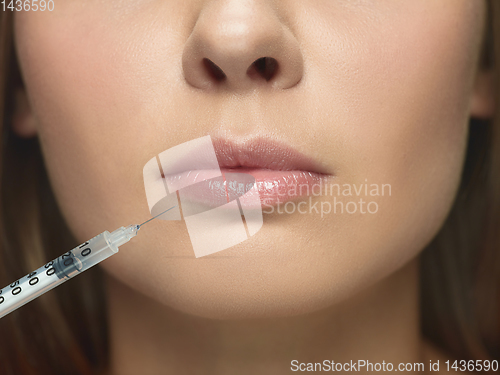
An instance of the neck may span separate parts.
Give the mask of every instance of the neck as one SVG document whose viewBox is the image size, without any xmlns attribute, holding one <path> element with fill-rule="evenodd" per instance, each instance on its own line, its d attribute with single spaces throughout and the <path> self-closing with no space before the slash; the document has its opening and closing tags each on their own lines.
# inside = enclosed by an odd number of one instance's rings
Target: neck
<svg viewBox="0 0 500 375">
<path fill-rule="evenodd" d="M 223 375 L 228 374 L 289 373 L 294 364 L 323 362 L 348 363 L 352 361 L 364 360 L 374 364 L 383 362 L 392 364 L 422 362 L 418 299 L 418 265 L 416 260 L 411 262 L 402 269 L 346 301 L 326 309 L 305 315 L 282 318 L 225 321 L 201 318 L 185 314 L 163 305 L 131 289 L 124 284 L 109 276 L 107 280 L 110 320 L 111 374 L 175 374 L 182 373 Z M 358 373 L 374 372 L 363 368 L 358 368 Z"/>
</svg>

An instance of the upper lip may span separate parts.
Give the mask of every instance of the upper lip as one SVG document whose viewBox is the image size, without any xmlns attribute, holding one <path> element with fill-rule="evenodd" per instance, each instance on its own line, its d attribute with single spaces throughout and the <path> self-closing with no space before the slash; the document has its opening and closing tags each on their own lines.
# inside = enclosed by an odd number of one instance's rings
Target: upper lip
<svg viewBox="0 0 500 375">
<path fill-rule="evenodd" d="M 223 138 L 212 138 L 213 144 L 220 168 L 240 168 L 263 169 L 286 171 L 298 170 L 324 174 L 328 174 L 325 168 L 319 163 L 312 158 L 305 155 L 293 148 L 280 142 L 262 138 L 256 138 L 242 142 L 236 142 Z"/>
</svg>

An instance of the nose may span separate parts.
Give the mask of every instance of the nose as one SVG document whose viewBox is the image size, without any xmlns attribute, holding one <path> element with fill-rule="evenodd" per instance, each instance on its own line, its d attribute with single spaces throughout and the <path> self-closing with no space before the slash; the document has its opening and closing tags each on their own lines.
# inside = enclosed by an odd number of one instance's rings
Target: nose
<svg viewBox="0 0 500 375">
<path fill-rule="evenodd" d="M 197 88 L 204 89 L 224 88 L 230 90 L 249 90 L 262 85 L 279 89 L 287 89 L 293 87 L 301 80 L 303 73 L 303 59 L 299 43 L 289 28 L 283 22 L 276 9 L 271 7 L 266 0 L 213 0 L 205 3 L 200 10 L 195 24 L 186 42 L 182 57 L 183 74 L 188 84 Z"/>
</svg>

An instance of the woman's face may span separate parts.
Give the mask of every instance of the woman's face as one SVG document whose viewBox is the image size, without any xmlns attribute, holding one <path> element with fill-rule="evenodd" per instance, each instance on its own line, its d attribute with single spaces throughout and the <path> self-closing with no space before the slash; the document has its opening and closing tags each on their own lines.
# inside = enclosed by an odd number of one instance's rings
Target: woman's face
<svg viewBox="0 0 500 375">
<path fill-rule="evenodd" d="M 243 145 L 255 139 L 270 139 L 295 149 L 320 165 L 330 184 L 339 184 L 341 192 L 313 197 L 307 204 L 330 202 L 331 213 L 264 213 L 264 227 L 250 239 L 215 255 L 195 259 L 184 221 L 153 221 L 116 256 L 101 264 L 107 271 L 132 288 L 181 311 L 208 317 L 280 316 L 302 313 L 331 305 L 391 274 L 419 253 L 438 231 L 451 207 L 458 186 L 466 144 L 486 8 L 483 0 L 206 0 L 88 1 L 56 0 L 53 12 L 15 12 L 15 42 L 32 116 L 13 124 L 20 134 L 38 133 L 54 192 L 69 226 L 81 242 L 101 232 L 150 218 L 141 174 L 145 163 L 160 152 L 181 143 L 207 135 Z M 269 82 L 248 69 L 257 58 L 274 57 L 279 67 Z M 227 78 L 219 81 L 209 74 L 203 59 L 209 59 L 221 68 Z M 333 212 L 335 202 L 358 204 L 356 213 Z M 358 196 L 355 187 L 366 186 Z M 368 213 L 366 203 L 373 202 Z"/>
</svg>

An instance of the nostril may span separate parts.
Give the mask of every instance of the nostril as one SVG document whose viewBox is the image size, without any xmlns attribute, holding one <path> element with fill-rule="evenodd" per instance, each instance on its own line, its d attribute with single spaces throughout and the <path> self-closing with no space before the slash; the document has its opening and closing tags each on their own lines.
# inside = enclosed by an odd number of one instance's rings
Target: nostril
<svg viewBox="0 0 500 375">
<path fill-rule="evenodd" d="M 248 75 L 252 76 L 256 74 L 263 78 L 267 81 L 271 80 L 275 75 L 278 67 L 278 63 L 276 59 L 269 57 L 263 57 L 254 61 L 250 67 L 247 72 Z"/>
<path fill-rule="evenodd" d="M 222 81 L 226 78 L 226 74 L 224 73 L 222 69 L 209 59 L 205 58 L 203 58 L 203 64 L 205 68 L 208 72 L 210 76 L 218 82 Z"/>
<path fill-rule="evenodd" d="M 272 80 L 277 74 L 279 67 L 278 61 L 274 58 L 268 57 L 261 57 L 254 61 L 247 70 L 247 75 L 252 79 L 263 79 L 266 81 Z M 222 82 L 227 80 L 227 76 L 223 69 L 211 60 L 208 58 L 203 58 L 202 63 L 206 74 L 215 82 Z"/>
</svg>

